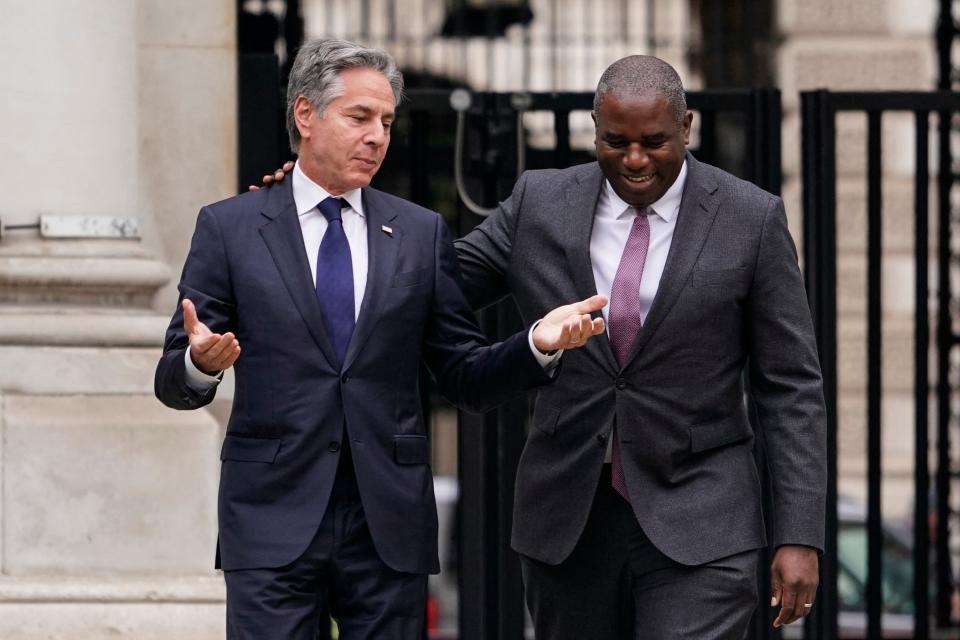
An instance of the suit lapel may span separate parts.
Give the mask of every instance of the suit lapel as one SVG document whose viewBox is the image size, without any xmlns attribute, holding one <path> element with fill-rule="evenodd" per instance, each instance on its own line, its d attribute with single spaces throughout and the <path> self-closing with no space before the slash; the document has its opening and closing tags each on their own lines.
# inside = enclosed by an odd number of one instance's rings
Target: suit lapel
<svg viewBox="0 0 960 640">
<path fill-rule="evenodd" d="M 590 248 L 594 217 L 604 179 L 598 164 L 594 163 L 587 166 L 586 170 L 578 173 L 576 181 L 567 187 L 564 206 L 559 208 L 563 234 L 571 241 L 563 243 L 569 269 L 574 281 L 576 294 L 581 301 L 597 293 L 590 253 Z M 606 332 L 594 338 L 583 348 L 599 354 L 613 370 L 618 368 L 607 334 Z M 601 316 L 600 311 L 594 313 L 595 318 Z"/>
<path fill-rule="evenodd" d="M 259 231 L 277 267 L 283 281 L 295 305 L 307 326 L 309 332 L 331 366 L 337 369 L 337 358 L 324 329 L 323 321 L 304 246 L 303 238 L 292 192 L 292 179 L 270 188 L 267 202 L 261 213 L 267 220 Z"/>
<path fill-rule="evenodd" d="M 713 223 L 719 203 L 716 197 L 717 183 L 704 174 L 699 162 L 687 153 L 688 175 L 670 248 L 655 298 L 643 326 L 637 336 L 628 359 L 627 365 L 642 351 L 672 307 L 686 283 L 702 249 Z"/>
<path fill-rule="evenodd" d="M 392 223 L 397 214 L 379 195 L 374 189 L 362 189 L 364 213 L 367 221 L 368 253 L 369 261 L 367 280 L 363 300 L 355 329 L 347 349 L 343 369 L 346 370 L 353 362 L 368 339 L 380 316 L 379 306 L 391 285 L 402 235 L 402 229 Z M 384 225 L 391 228 L 391 233 L 386 233 L 383 229 Z"/>
</svg>

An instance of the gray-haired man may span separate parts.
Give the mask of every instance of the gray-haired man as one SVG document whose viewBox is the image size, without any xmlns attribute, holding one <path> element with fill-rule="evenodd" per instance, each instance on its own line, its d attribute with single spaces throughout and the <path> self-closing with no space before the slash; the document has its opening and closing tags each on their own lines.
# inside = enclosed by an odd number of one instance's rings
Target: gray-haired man
<svg viewBox="0 0 960 640">
<path fill-rule="evenodd" d="M 291 142 L 300 158 L 289 182 L 203 207 L 180 283 L 181 305 L 170 324 L 156 375 L 156 395 L 172 408 L 195 409 L 212 401 L 221 371 L 233 365 L 236 381 L 234 403 L 223 446 L 219 506 L 219 560 L 227 585 L 227 635 L 230 640 L 258 639 L 314 640 L 326 606 L 338 622 L 342 639 L 420 640 L 423 632 L 427 573 L 438 571 L 436 511 L 428 443 L 416 385 L 421 359 L 431 369 L 443 394 L 468 408 L 486 408 L 516 392 L 550 381 L 551 350 L 575 348 L 603 329 L 603 321 L 589 315 L 607 302 L 602 296 L 554 310 L 530 330 L 488 347 L 459 287 L 460 277 L 446 224 L 437 214 L 368 187 L 387 150 L 402 78 L 389 54 L 344 41 L 316 41 L 302 47 L 291 70 L 287 112 Z"/>
</svg>

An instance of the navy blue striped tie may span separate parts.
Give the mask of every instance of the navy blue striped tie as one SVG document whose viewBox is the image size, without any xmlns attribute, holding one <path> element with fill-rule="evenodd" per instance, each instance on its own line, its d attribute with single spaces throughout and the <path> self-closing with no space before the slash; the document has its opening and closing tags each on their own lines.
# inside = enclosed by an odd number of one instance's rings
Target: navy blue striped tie
<svg viewBox="0 0 960 640">
<path fill-rule="evenodd" d="M 343 202 L 340 198 L 328 197 L 319 203 L 318 208 L 328 222 L 328 227 L 322 238 L 318 255 L 316 275 L 316 288 L 325 328 L 342 367 L 348 345 L 355 327 L 355 309 L 353 271 L 350 248 L 343 227 L 341 213 Z"/>
</svg>

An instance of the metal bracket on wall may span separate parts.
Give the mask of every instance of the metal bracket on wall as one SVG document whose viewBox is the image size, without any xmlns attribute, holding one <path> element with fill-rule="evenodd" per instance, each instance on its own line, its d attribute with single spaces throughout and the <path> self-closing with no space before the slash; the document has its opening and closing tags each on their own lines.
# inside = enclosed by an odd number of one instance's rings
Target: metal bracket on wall
<svg viewBox="0 0 960 640">
<path fill-rule="evenodd" d="M 41 215 L 38 222 L 30 224 L 17 224 L 5 225 L 0 217 L 0 242 L 10 231 L 38 230 L 41 238 L 55 239 L 140 239 L 139 219 L 108 216 L 46 215 Z"/>
</svg>

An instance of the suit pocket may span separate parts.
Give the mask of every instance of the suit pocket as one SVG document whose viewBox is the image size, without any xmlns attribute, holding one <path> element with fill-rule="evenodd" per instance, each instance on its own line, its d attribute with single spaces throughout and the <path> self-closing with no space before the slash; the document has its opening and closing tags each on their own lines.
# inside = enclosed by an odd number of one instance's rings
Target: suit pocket
<svg viewBox="0 0 960 640">
<path fill-rule="evenodd" d="M 430 459 L 430 452 L 429 441 L 425 435 L 394 435 L 395 449 L 394 454 L 396 462 L 400 464 L 414 465 L 421 464 L 428 464 Z"/>
<path fill-rule="evenodd" d="M 737 268 L 713 270 L 696 270 L 692 272 L 691 279 L 692 286 L 718 286 L 741 282 L 745 274 L 746 269 L 742 267 Z"/>
<path fill-rule="evenodd" d="M 430 268 L 423 268 L 415 270 L 397 273 L 394 278 L 393 287 L 411 287 L 422 283 L 426 281 L 431 270 Z"/>
<path fill-rule="evenodd" d="M 558 407 L 550 406 L 543 407 L 542 410 L 539 406 L 535 409 L 534 416 L 532 423 L 534 427 L 548 435 L 553 436 L 556 434 L 556 429 L 560 414 L 560 410 Z"/>
<path fill-rule="evenodd" d="M 223 444 L 220 459 L 227 460 L 249 462 L 273 463 L 280 449 L 281 440 L 273 438 L 257 438 L 226 435 Z"/>
<path fill-rule="evenodd" d="M 750 439 L 754 436 L 752 430 L 745 416 L 741 414 L 735 414 L 719 421 L 694 425 L 690 428 L 691 452 L 696 453 L 718 448 Z"/>
</svg>

